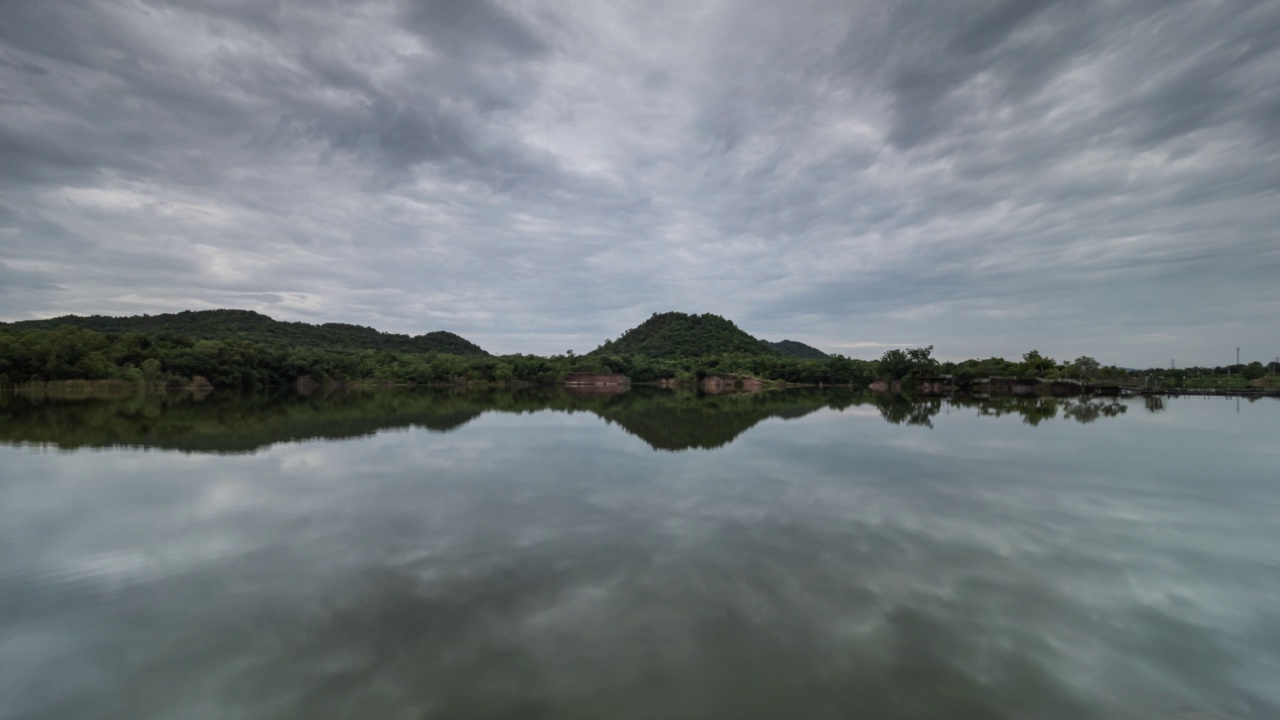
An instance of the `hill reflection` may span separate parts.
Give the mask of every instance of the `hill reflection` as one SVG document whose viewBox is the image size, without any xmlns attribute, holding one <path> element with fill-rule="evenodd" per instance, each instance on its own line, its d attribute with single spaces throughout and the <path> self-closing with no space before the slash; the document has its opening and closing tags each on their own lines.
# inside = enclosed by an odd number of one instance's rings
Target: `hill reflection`
<svg viewBox="0 0 1280 720">
<path fill-rule="evenodd" d="M 123 398 L 54 399 L 0 394 L 0 443 L 51 445 L 60 448 L 146 447 L 196 453 L 250 453 L 279 443 L 317 439 L 336 440 L 366 436 L 394 428 L 421 428 L 436 432 L 450 432 L 487 412 L 520 413 L 547 411 L 592 413 L 661 451 L 720 448 L 767 418 L 791 419 L 803 417 L 820 409 L 875 408 L 887 423 L 930 427 L 941 413 L 969 408 L 984 416 L 1017 415 L 1033 427 L 1056 417 L 1086 423 L 1125 413 L 1129 405 L 1114 399 L 1060 398 L 913 398 L 843 389 L 792 389 L 745 394 L 709 395 L 638 387 L 626 393 L 572 393 L 538 390 L 516 391 L 342 391 L 311 394 L 241 395 L 215 393 L 203 398 L 186 395 L 139 395 Z"/>
</svg>

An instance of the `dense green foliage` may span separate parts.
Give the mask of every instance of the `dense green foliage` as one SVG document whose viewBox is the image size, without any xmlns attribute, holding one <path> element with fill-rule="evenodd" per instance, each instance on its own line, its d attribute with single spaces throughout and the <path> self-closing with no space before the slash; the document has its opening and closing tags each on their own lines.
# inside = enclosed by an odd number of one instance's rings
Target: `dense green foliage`
<svg viewBox="0 0 1280 720">
<path fill-rule="evenodd" d="M 306 376 L 320 382 L 365 380 L 392 383 L 455 383 L 473 380 L 491 381 L 505 370 L 512 379 L 516 367 L 524 380 L 554 383 L 557 371 L 547 359 L 515 356 L 499 360 L 490 356 L 339 348 L 326 349 L 237 339 L 216 340 L 196 339 L 167 332 L 153 336 L 137 333 L 109 334 L 67 326 L 54 330 L 0 331 L 0 385 L 71 379 L 99 380 L 110 379 L 153 384 L 185 384 L 200 376 L 216 387 L 254 387 L 290 385 Z"/>
<path fill-rule="evenodd" d="M 224 309 L 124 317 L 69 315 L 51 319 L 0 324 L 0 331 L 55 330 L 66 325 L 107 334 L 135 333 L 162 338 L 169 335 L 208 340 L 239 340 L 262 344 L 278 344 L 327 350 L 370 350 L 425 353 L 447 353 L 457 355 L 486 355 L 480 347 L 453 333 L 438 331 L 416 336 L 381 332 L 373 328 L 341 323 L 312 324 L 279 321 L 253 311 Z"/>
<path fill-rule="evenodd" d="M 820 360 L 828 358 L 827 354 L 818 349 L 798 341 L 784 339 L 780 342 L 760 341 L 766 346 L 780 354 L 789 357 Z"/>
<path fill-rule="evenodd" d="M 57 330 L 0 330 L 0 385 L 63 380 L 121 380 L 137 383 L 185 385 L 200 376 L 216 387 L 277 387 L 290 385 L 307 376 L 319 382 L 365 381 L 404 384 L 520 383 L 544 385 L 557 383 L 571 372 L 620 373 L 639 383 L 674 378 L 691 382 L 709 375 L 741 375 L 804 384 L 866 384 L 874 375 L 873 364 L 839 357 L 824 362 L 786 358 L 772 353 L 668 359 L 629 355 L 552 356 L 512 355 L 499 357 L 345 349 L 321 349 L 280 344 L 264 344 L 240 339 L 206 340 L 166 333 L 151 336 L 137 333 L 109 334 L 64 325 Z"/>
<path fill-rule="evenodd" d="M 668 379 L 684 382 L 694 382 L 709 376 L 731 376 L 759 378 L 765 380 L 800 384 L 843 385 L 865 385 L 875 378 L 875 363 L 836 356 L 823 361 L 784 357 L 771 352 L 766 354 L 730 354 L 675 358 L 654 358 L 641 355 L 607 355 L 593 354 L 578 359 L 574 371 L 607 372 L 623 374 L 639 383 Z"/>
<path fill-rule="evenodd" d="M 1018 362 L 999 358 L 943 363 L 932 357 L 933 347 L 888 350 L 878 361 L 855 360 L 838 355 L 810 358 L 793 356 L 808 346 L 790 341 L 770 344 L 792 350 L 792 355 L 778 352 L 717 315 L 660 314 L 585 356 L 490 355 L 454 334 L 438 332 L 413 338 L 350 325 L 285 323 L 247 311 L 208 311 L 128 318 L 90 317 L 0 324 L 0 387 L 35 382 L 70 380 L 112 380 L 151 385 L 186 385 L 202 377 L 215 388 L 283 387 L 305 379 L 331 383 L 552 385 L 577 372 L 622 374 L 636 383 L 671 381 L 689 386 L 709 376 L 749 378 L 798 384 L 863 386 L 878 378 L 905 383 L 946 377 L 959 384 L 982 378 L 1069 379 L 1104 385 L 1129 385 L 1171 389 L 1279 387 L 1280 365 L 1255 362 L 1224 368 L 1154 369 L 1139 371 L 1104 366 L 1089 356 L 1060 363 L 1031 349 Z"/>
<path fill-rule="evenodd" d="M 894 380 L 900 380 L 910 377 L 917 377 L 937 374 L 938 361 L 931 356 L 933 348 L 931 346 L 924 348 L 910 349 L 906 350 L 894 349 L 884 352 L 878 364 L 878 372 L 879 376 Z"/>
<path fill-rule="evenodd" d="M 668 312 L 654 315 L 640 325 L 628 331 L 616 340 L 607 341 L 592 353 L 600 355 L 637 355 L 655 358 L 684 358 L 714 355 L 772 355 L 776 353 L 763 343 L 740 329 L 731 321 L 713 314 L 694 315 L 678 312 Z"/>
</svg>

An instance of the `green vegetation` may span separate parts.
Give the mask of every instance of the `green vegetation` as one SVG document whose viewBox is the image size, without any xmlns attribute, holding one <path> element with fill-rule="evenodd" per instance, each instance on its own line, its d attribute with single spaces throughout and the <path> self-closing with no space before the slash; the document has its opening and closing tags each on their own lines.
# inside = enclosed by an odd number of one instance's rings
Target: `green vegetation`
<svg viewBox="0 0 1280 720">
<path fill-rule="evenodd" d="M 1178 391 L 1183 390 L 1280 390 L 1280 363 L 1263 364 L 1259 362 L 1216 368 L 1153 369 L 1137 370 L 1103 365 L 1092 357 L 1082 356 L 1070 361 L 1058 362 L 1034 349 L 1024 353 L 1020 362 L 997 357 L 951 362 L 940 362 L 932 357 L 933 347 L 886 351 L 875 365 L 874 374 L 880 379 L 898 382 L 909 389 L 916 380 L 945 378 L 961 389 L 976 380 L 991 379 L 1033 381 L 1074 381 L 1095 387 Z"/>
<path fill-rule="evenodd" d="M 824 361 L 785 357 L 771 353 L 765 354 L 731 354 L 676 358 L 654 358 L 641 355 L 602 355 L 594 353 L 577 359 L 576 367 L 571 371 L 606 372 L 623 374 L 638 383 L 670 379 L 686 384 L 699 381 L 708 376 L 732 376 L 757 378 L 768 381 L 814 385 L 851 385 L 864 386 L 875 378 L 875 363 L 836 356 Z"/>
<path fill-rule="evenodd" d="M 924 348 L 896 349 L 885 352 L 878 363 L 879 377 L 895 380 L 905 380 L 946 376 L 962 382 L 985 378 L 1007 378 L 1057 380 L 1061 379 L 1090 380 L 1122 380 L 1130 377 L 1130 371 L 1114 367 L 1103 367 L 1093 358 L 1082 356 L 1071 362 L 1059 363 L 1034 349 L 1024 353 L 1020 362 L 997 357 L 967 360 L 960 362 L 941 362 L 932 357 L 933 345 Z"/>
<path fill-rule="evenodd" d="M 641 355 L 535 356 L 458 355 L 436 352 L 398 352 L 370 349 L 320 348 L 237 339 L 209 340 L 163 332 L 153 335 L 137 333 L 110 334 L 66 325 L 54 330 L 0 328 L 0 387 L 36 382 L 71 380 L 113 380 L 136 384 L 185 386 L 200 378 L 217 388 L 285 387 L 307 378 L 319 382 L 431 385 L 452 384 L 555 384 L 572 372 L 620 373 L 639 383 L 673 378 L 693 383 L 709 375 L 738 375 L 799 384 L 866 384 L 873 376 L 874 364 L 840 357 L 819 361 L 787 358 L 773 353 L 714 355 L 692 358 L 653 358 Z"/>
<path fill-rule="evenodd" d="M 1215 375 L 1203 376 L 1176 376 L 1160 377 L 1160 384 L 1172 387 L 1194 389 L 1244 389 L 1249 387 L 1253 381 L 1243 375 L 1227 376 L 1219 376 Z"/>
<path fill-rule="evenodd" d="M 730 321 L 712 314 L 661 313 L 588 354 L 492 356 L 459 336 L 442 332 L 410 337 L 352 325 L 279 322 L 249 311 L 220 310 L 125 318 L 67 316 L 50 320 L 0 323 L 0 388 L 53 381 L 82 380 L 169 387 L 207 384 L 219 388 L 287 387 L 296 383 L 349 384 L 546 386 L 561 383 L 569 372 L 622 374 L 636 384 L 663 381 L 688 386 L 709 377 L 750 378 L 786 384 L 864 386 L 879 378 L 910 388 L 914 382 L 945 380 L 959 386 L 984 378 L 1082 381 L 1096 385 L 1159 389 L 1280 389 L 1280 364 L 1255 362 L 1228 367 L 1134 370 L 1105 366 L 1089 356 L 1062 363 L 1031 349 L 1018 362 L 999 358 L 943 363 L 933 357 L 933 347 L 891 349 L 874 362 L 826 354 L 796 341 L 768 343 L 753 338 Z"/>
<path fill-rule="evenodd" d="M 369 327 L 338 323 L 314 324 L 278 321 L 253 311 L 222 309 L 125 317 L 93 316 L 85 317 L 70 315 L 49 319 L 0 324 L 0 328 L 20 332 L 30 330 L 55 330 L 61 327 L 70 326 L 110 335 L 134 333 L 164 340 L 166 335 L 218 341 L 238 340 L 267 345 L 285 345 L 326 350 L 372 350 L 411 353 L 446 353 L 456 355 L 487 355 L 483 349 L 453 333 L 438 331 L 416 336 L 381 332 Z"/>
<path fill-rule="evenodd" d="M 797 384 L 830 385 L 865 385 L 875 378 L 875 363 L 838 356 L 828 356 L 809 346 L 793 341 L 771 344 L 758 340 L 740 329 L 731 321 L 713 314 L 694 315 L 676 312 L 653 315 L 643 323 L 579 359 L 577 370 L 623 374 L 639 383 L 670 379 L 689 384 L 711 375 L 748 377 Z M 787 352 L 781 352 L 772 345 L 783 345 Z"/>
<path fill-rule="evenodd" d="M 828 355 L 820 350 L 806 344 L 796 341 L 785 339 L 779 342 L 760 341 L 767 347 L 784 356 L 819 360 L 828 359 Z"/>
<path fill-rule="evenodd" d="M 713 314 L 692 315 L 678 312 L 668 312 L 654 315 L 640 325 L 628 331 L 616 340 L 606 342 L 592 353 L 599 355 L 638 355 L 660 359 L 698 357 L 714 355 L 771 355 L 775 352 L 760 341 L 741 330 L 731 321 Z"/>
<path fill-rule="evenodd" d="M 606 355 L 638 355 L 661 359 L 700 357 L 716 355 L 738 355 L 761 356 L 774 354 L 786 357 L 813 360 L 824 360 L 831 357 L 818 349 L 797 341 L 787 340 L 772 342 L 757 339 L 738 328 L 733 322 L 714 314 L 693 315 L 679 312 L 669 312 L 653 315 L 640 325 L 626 332 L 616 340 L 607 341 L 592 353 Z"/>
<path fill-rule="evenodd" d="M 1160 369 L 1149 369 L 1133 373 L 1132 383 L 1147 387 L 1174 390 L 1280 390 L 1280 364 L 1274 363 L 1264 367 L 1259 361 L 1248 364 L 1212 368 Z"/>
<path fill-rule="evenodd" d="M 214 340 L 194 338 L 167 332 L 150 335 L 138 333 L 108 334 L 65 325 L 55 330 L 0 331 L 0 385 L 63 380 L 120 380 L 139 384 L 188 385 L 198 377 L 219 388 L 285 387 L 307 377 L 318 382 L 359 381 L 394 384 L 464 383 L 470 381 L 493 381 L 504 373 L 532 382 L 554 382 L 560 372 L 548 359 L 518 356 L 499 359 L 486 355 L 458 355 L 435 352 L 404 352 L 336 347 L 320 348 L 237 339 Z"/>
<path fill-rule="evenodd" d="M 878 364 L 878 375 L 887 379 L 898 380 L 938 374 L 939 362 L 931 356 L 933 347 L 928 347 L 905 350 L 897 349 L 886 351 L 882 356 Z"/>
</svg>

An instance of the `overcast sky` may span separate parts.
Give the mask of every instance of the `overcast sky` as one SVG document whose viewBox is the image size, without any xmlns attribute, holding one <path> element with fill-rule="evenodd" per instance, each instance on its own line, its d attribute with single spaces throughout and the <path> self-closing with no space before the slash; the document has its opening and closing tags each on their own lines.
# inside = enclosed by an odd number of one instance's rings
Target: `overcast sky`
<svg viewBox="0 0 1280 720">
<path fill-rule="evenodd" d="M 942 358 L 1017 356 L 1032 348 L 1062 360 L 1085 354 L 1126 366 L 1229 362 L 1239 344 L 1246 360 L 1280 356 L 1280 2 L 1239 0 L 674 2 L 438 0 L 221 1 L 7 0 L 0 4 L 0 319 L 247 307 L 286 320 L 350 322 L 408 334 L 450 329 L 496 353 L 586 351 L 662 310 L 721 313 L 758 338 L 794 339 L 855 357 L 874 358 L 890 347 L 933 344 Z"/>
</svg>

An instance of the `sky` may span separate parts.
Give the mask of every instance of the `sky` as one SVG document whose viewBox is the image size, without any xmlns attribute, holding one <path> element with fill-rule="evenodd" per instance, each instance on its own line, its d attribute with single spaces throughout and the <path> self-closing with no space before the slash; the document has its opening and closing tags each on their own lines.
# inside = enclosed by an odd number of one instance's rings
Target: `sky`
<svg viewBox="0 0 1280 720">
<path fill-rule="evenodd" d="M 660 311 L 713 312 L 766 340 L 794 339 L 852 357 L 875 358 L 889 348 L 933 345 L 938 358 L 1017 357 L 1032 348 L 1063 361 L 1082 355 L 1129 367 L 1226 363 L 1280 357 L 1280 3 L 1270 0 L 735 1 L 263 0 L 6 0 L 0 4 L 0 320 L 244 307 L 284 320 L 354 323 L 402 333 L 453 331 L 496 353 L 586 352 Z"/>
</svg>

